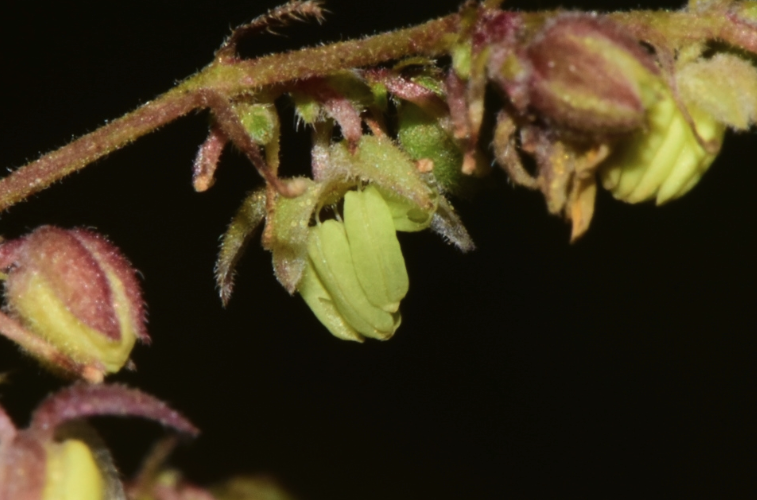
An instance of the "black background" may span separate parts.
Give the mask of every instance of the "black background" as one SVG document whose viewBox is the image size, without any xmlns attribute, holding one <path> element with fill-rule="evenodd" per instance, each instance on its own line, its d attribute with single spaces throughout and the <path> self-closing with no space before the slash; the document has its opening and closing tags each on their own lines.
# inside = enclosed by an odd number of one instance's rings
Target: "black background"
<svg viewBox="0 0 757 500">
<path fill-rule="evenodd" d="M 220 305 L 211 275 L 219 238 L 244 193 L 261 183 L 255 172 L 236 152 L 225 152 L 217 185 L 204 195 L 191 191 L 191 161 L 206 133 L 207 114 L 201 113 L 179 120 L 1 215 L 0 232 L 9 239 L 42 224 L 93 227 L 110 236 L 143 274 L 153 345 L 134 349 L 138 371 L 114 377 L 167 400 L 203 428 L 202 437 L 175 453 L 173 462 L 199 483 L 208 483 L 239 472 L 273 473 L 304 499 L 547 498 L 753 497 L 755 491 L 756 341 L 754 311 L 757 244 L 756 150 L 754 134 L 728 135 L 723 153 L 693 193 L 664 207 L 624 205 L 602 192 L 591 229 L 581 241 L 570 246 L 568 225 L 547 213 L 540 195 L 509 186 L 498 171 L 492 178 L 493 189 L 457 205 L 479 249 L 464 256 L 430 233 L 403 235 L 402 242 L 413 286 L 403 305 L 403 325 L 391 342 L 358 345 L 333 339 L 299 298 L 290 298 L 271 275 L 270 256 L 254 244 L 242 262 L 235 295 L 226 311 Z M 145 3 L 125 2 L 16 2 L 2 7 L 0 166 L 15 167 L 147 101 L 207 64 L 229 30 L 275 5 L 268 1 L 216 0 Z M 458 1 L 387 0 L 373 3 L 332 0 L 326 25 L 296 25 L 284 31 L 286 37 L 265 36 L 246 43 L 247 56 L 371 34 L 454 12 Z M 4 340 L 0 344 L 0 370 L 10 371 L 10 383 L 0 386 L 0 401 L 21 424 L 39 399 L 59 384 Z M 135 420 L 97 419 L 125 474 L 130 474 L 161 430 L 156 425 Z M 293 134 L 291 111 L 284 110 L 284 165 L 294 173 L 308 164 L 305 133 Z M 566 8 L 634 8 L 639 3 L 573 1 Z M 552 8 L 556 2 L 510 2 L 510 8 Z M 645 2 L 647 7 L 678 7 L 678 2 Z"/>
</svg>

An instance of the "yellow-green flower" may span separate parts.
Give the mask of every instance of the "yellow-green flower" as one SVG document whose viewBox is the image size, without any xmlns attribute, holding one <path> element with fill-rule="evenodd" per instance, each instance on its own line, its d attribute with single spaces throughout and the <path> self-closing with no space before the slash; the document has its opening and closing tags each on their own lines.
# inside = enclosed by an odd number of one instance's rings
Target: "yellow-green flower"
<svg viewBox="0 0 757 500">
<path fill-rule="evenodd" d="M 690 126 L 671 94 L 667 95 L 651 107 L 648 113 L 648 126 L 636 132 L 617 146 L 614 153 L 601 167 L 599 172 L 602 183 L 617 199 L 632 203 L 655 199 L 658 205 L 679 197 L 693 188 L 712 163 L 722 142 L 725 127 L 708 114 L 693 106 L 687 107 L 695 129 Z M 695 130 L 703 141 L 715 146 L 710 152 L 700 143 L 695 134 Z"/>
<path fill-rule="evenodd" d="M 392 336 L 400 324 L 399 304 L 408 291 L 408 278 L 391 211 L 378 190 L 372 185 L 363 190 L 346 192 L 344 204 L 344 221 L 327 220 L 311 228 L 308 246 L 309 261 L 299 291 L 303 298 L 323 324 L 336 336 L 343 339 L 360 341 L 365 337 L 384 340 Z"/>
</svg>

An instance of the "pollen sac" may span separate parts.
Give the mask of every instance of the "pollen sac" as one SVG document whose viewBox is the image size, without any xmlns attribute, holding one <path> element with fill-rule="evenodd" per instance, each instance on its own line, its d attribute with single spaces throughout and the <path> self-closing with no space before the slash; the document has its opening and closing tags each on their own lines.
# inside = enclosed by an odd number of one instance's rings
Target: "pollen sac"
<svg viewBox="0 0 757 500">
<path fill-rule="evenodd" d="M 392 336 L 401 323 L 399 304 L 408 291 L 408 278 L 391 211 L 378 190 L 372 185 L 361 191 L 351 191 L 345 194 L 344 209 L 344 221 L 327 220 L 311 228 L 308 246 L 309 262 L 299 287 L 299 292 L 318 318 L 336 337 L 346 340 L 362 341 L 364 337 L 386 340 Z"/>
<path fill-rule="evenodd" d="M 690 126 L 674 99 L 669 95 L 650 108 L 647 128 L 638 131 L 629 138 L 619 144 L 614 152 L 600 168 L 599 173 L 603 185 L 618 199 L 631 203 L 636 203 L 654 199 L 659 205 L 683 195 L 695 186 L 715 158 L 722 142 L 725 126 L 718 122 L 710 115 L 693 106 L 687 107 L 695 129 Z M 708 151 L 699 140 L 711 146 Z"/>
<path fill-rule="evenodd" d="M 653 60 L 635 40 L 609 19 L 592 15 L 564 14 L 548 24 L 526 49 L 526 60 L 530 69 L 526 92 L 530 104 L 550 124 L 578 132 L 611 135 L 629 132 L 643 125 L 647 107 L 657 99 L 657 89 L 661 86 Z"/>
<path fill-rule="evenodd" d="M 0 244 L 0 261 L 7 272 L 5 284 L 5 299 L 9 313 L 33 339 L 29 342 L 20 342 L 24 348 L 54 370 L 66 372 L 75 367 L 86 367 L 78 373 L 87 373 L 86 378 L 91 381 L 100 381 L 106 373 L 116 372 L 128 361 L 131 350 L 136 340 L 149 341 L 145 326 L 143 301 L 134 270 L 117 248 L 102 237 L 90 231 L 82 229 L 67 230 L 50 226 L 43 226 L 26 236 Z M 41 351 L 37 347 L 41 339 L 52 347 Z"/>
</svg>

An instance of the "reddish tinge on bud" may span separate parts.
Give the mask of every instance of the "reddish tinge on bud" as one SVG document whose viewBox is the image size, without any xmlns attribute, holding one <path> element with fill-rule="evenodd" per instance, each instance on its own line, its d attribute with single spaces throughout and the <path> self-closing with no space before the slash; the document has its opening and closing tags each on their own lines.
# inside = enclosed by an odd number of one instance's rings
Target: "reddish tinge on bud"
<svg viewBox="0 0 757 500">
<path fill-rule="evenodd" d="M 91 381 L 100 381 L 106 373 L 116 373 L 128 360 L 132 348 L 136 340 L 150 341 L 145 326 L 145 313 L 139 285 L 134 270 L 118 249 L 103 237 L 85 229 L 67 230 L 51 226 L 42 226 L 26 236 L 0 244 L 0 265 L 7 270 L 5 289 L 6 309 L 28 335 L 28 339 L 9 334 L 6 327 L 0 326 L 4 333 L 18 342 L 33 355 L 52 368 L 68 372 L 72 371 Z M 40 349 L 40 339 L 50 345 L 50 349 Z"/>
<path fill-rule="evenodd" d="M 27 428 L 18 430 L 5 411 L 0 406 L 0 500 L 126 500 L 120 478 L 109 451 L 97 434 L 83 419 L 99 416 L 143 417 L 190 436 L 196 436 L 199 431 L 193 424 L 163 402 L 143 392 L 118 385 L 78 383 L 63 389 L 48 398 L 37 407 Z"/>
<path fill-rule="evenodd" d="M 565 14 L 550 22 L 526 49 L 525 54 L 531 72 L 527 81 L 530 105 L 548 121 L 556 126 L 582 132 L 605 134 L 617 134 L 629 132 L 643 125 L 647 108 L 658 98 L 659 79 L 657 75 L 658 71 L 651 56 L 630 36 L 611 20 L 599 16 L 579 14 Z"/>
</svg>

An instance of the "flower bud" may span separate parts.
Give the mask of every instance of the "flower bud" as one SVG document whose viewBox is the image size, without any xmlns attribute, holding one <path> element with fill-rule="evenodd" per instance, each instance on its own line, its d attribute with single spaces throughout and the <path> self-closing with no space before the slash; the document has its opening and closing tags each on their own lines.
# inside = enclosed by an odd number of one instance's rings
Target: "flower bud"
<svg viewBox="0 0 757 500">
<path fill-rule="evenodd" d="M 647 107 L 656 100 L 659 81 L 653 60 L 636 41 L 609 19 L 588 15 L 567 14 L 559 17 L 545 28 L 526 50 L 527 59 L 531 67 L 531 74 L 527 85 L 530 104 L 548 121 L 558 126 L 581 132 L 589 132 L 612 135 L 631 131 L 643 125 Z"/>
<path fill-rule="evenodd" d="M 7 242 L 0 246 L 0 262 L 8 271 L 5 287 L 5 297 L 8 310 L 33 339 L 20 342 L 29 352 L 54 369 L 68 371 L 77 366 L 80 374 L 92 381 L 101 380 L 104 374 L 117 372 L 127 361 L 136 340 L 149 341 L 145 326 L 143 301 L 134 270 L 116 247 L 97 234 L 83 229 L 66 230 L 50 226 L 43 226 L 23 238 Z M 41 339 L 52 347 L 53 351 L 37 349 Z"/>
<path fill-rule="evenodd" d="M 471 176 L 463 174 L 462 169 L 464 151 L 454 140 L 444 127 L 442 122 L 450 116 L 435 117 L 422 108 L 411 102 L 404 102 L 398 109 L 398 123 L 397 138 L 405 152 L 414 160 L 426 159 L 431 161 L 432 168 L 431 172 L 435 180 L 447 191 L 459 193 L 471 190 L 473 180 Z"/>
<path fill-rule="evenodd" d="M 104 500 L 105 482 L 100 469 L 88 445 L 78 439 L 69 439 L 60 443 L 54 442 L 48 443 L 46 447 L 46 478 L 44 492 L 41 500 Z"/>
<path fill-rule="evenodd" d="M 118 385 L 78 383 L 63 389 L 45 399 L 33 413 L 29 427 L 18 430 L 0 406 L 0 500 L 114 500 L 126 498 L 121 480 L 108 449 L 97 433 L 84 419 L 96 416 L 137 416 L 158 422 L 177 431 L 193 436 L 199 432 L 191 423 L 163 402 L 143 392 Z"/>
<path fill-rule="evenodd" d="M 370 186 L 363 191 L 352 191 L 345 194 L 344 221 L 328 220 L 311 229 L 308 248 L 309 264 L 299 288 L 300 293 L 322 323 L 338 338 L 361 341 L 365 337 L 384 340 L 392 336 L 400 324 L 399 303 L 408 291 L 408 277 L 395 229 L 391 211 L 376 187 Z"/>
</svg>

